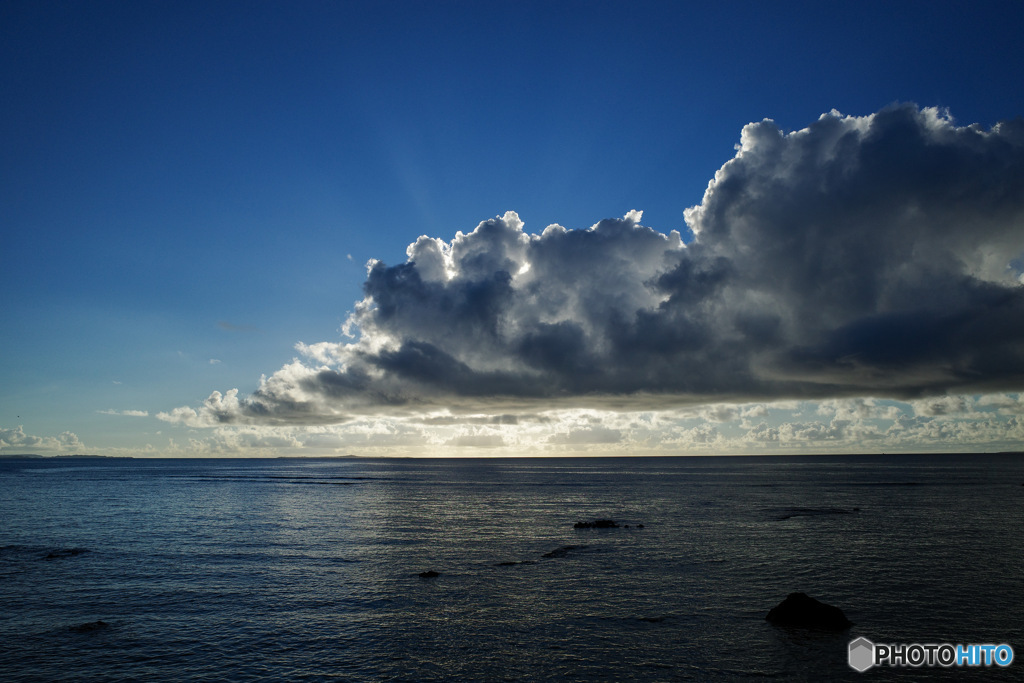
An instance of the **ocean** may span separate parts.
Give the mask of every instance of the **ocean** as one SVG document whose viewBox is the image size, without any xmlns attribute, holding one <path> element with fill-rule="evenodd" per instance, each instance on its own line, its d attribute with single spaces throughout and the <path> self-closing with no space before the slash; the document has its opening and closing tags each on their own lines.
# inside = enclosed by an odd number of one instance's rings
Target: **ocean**
<svg viewBox="0 0 1024 683">
<path fill-rule="evenodd" d="M 888 680 L 950 679 L 1024 680 L 1024 457 L 1009 455 L 491 459 L 0 459 L 0 678 L 6 681 L 105 680 L 577 681 Z M 859 674 L 847 664 L 848 643 L 861 635 L 876 643 L 1009 644 L 1019 654 L 1007 667 L 874 668 Z M 840 608 L 855 625 L 839 633 L 779 627 L 764 620 L 770 609 L 796 590 Z M 576 522 L 614 519 L 616 528 L 575 528 Z"/>
</svg>

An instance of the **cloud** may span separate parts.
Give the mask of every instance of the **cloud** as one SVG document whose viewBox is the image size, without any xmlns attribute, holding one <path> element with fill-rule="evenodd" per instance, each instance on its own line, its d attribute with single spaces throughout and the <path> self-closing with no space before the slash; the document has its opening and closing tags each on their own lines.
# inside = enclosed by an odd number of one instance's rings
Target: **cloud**
<svg viewBox="0 0 1024 683">
<path fill-rule="evenodd" d="M 201 456 L 231 456 L 243 452 L 250 453 L 255 452 L 261 455 L 273 454 L 303 447 L 304 443 L 293 435 L 275 430 L 256 430 L 243 428 L 223 431 L 202 439 L 189 438 L 186 445 L 179 444 L 170 438 L 168 452 L 192 457 Z M 314 439 L 308 438 L 311 443 Z"/>
<path fill-rule="evenodd" d="M 962 415 L 970 415 L 973 411 L 973 403 L 968 397 L 960 396 L 943 396 L 916 400 L 910 402 L 916 415 L 931 417 L 940 417 Z"/>
<path fill-rule="evenodd" d="M 452 438 L 446 444 L 450 446 L 462 448 L 499 448 L 507 445 L 500 434 L 474 433 L 468 434 L 462 434 Z"/>
<path fill-rule="evenodd" d="M 410 414 L 446 407 L 455 412 L 518 412 L 560 407 L 643 410 L 674 406 L 867 396 L 912 399 L 954 393 L 1014 391 L 1024 386 L 1024 294 L 1019 267 L 1024 249 L 1024 122 L 1018 119 L 986 128 L 958 125 L 942 110 L 895 105 L 865 117 L 827 113 L 805 129 L 786 133 L 769 119 L 743 127 L 736 155 L 716 172 L 700 204 L 684 212 L 692 240 L 643 226 L 639 210 L 577 231 L 554 225 L 530 234 L 516 213 L 507 212 L 449 240 L 424 235 L 408 247 L 404 264 L 369 263 L 363 295 L 343 328 L 353 341 L 299 344 L 299 358 L 263 380 L 251 396 L 214 392 L 199 409 L 179 408 L 157 417 L 194 426 L 340 423 L 371 413 Z M 835 420 L 766 427 L 765 439 L 840 439 L 845 426 Z M 739 415 L 728 408 L 714 408 L 706 416 L 722 423 Z M 875 408 L 866 404 L 847 407 L 852 416 Z M 595 434 L 567 432 L 563 439 L 585 439 Z"/>
<path fill-rule="evenodd" d="M 1018 415 L 1024 414 L 1024 394 L 1017 394 L 1015 395 L 1005 394 L 999 395 L 982 396 L 978 401 L 979 406 L 994 406 L 1001 414 Z"/>
<path fill-rule="evenodd" d="M 739 412 L 736 406 L 725 404 L 717 404 L 708 407 L 700 413 L 706 421 L 717 422 L 728 422 L 737 418 Z"/>
<path fill-rule="evenodd" d="M 43 437 L 26 434 L 22 426 L 12 428 L 0 428 L 0 454 L 18 454 L 35 453 L 47 455 L 71 453 L 79 453 L 83 451 L 84 445 L 76 434 L 66 431 L 55 437 L 48 436 Z"/>
<path fill-rule="evenodd" d="M 119 416 L 142 417 L 148 417 L 148 412 L 140 410 L 123 410 L 108 409 L 96 411 L 101 414 Z"/>
<path fill-rule="evenodd" d="M 820 401 L 781 401 L 731 405 L 732 419 L 713 421 L 711 416 L 728 417 L 718 405 L 649 411 L 558 409 L 532 414 L 463 414 L 442 410 L 429 413 L 355 416 L 345 424 L 307 426 L 298 424 L 265 425 L 225 423 L 200 433 L 192 431 L 170 441 L 169 454 L 256 456 L 281 455 L 333 455 L 337 454 L 431 456 L 469 455 L 528 456 L 588 453 L 661 455 L 714 454 L 939 451 L 1017 451 L 1024 440 L 1023 394 L 951 396 L 946 413 L 927 402 L 857 398 Z M 924 414 L 927 409 L 940 414 Z"/>
<path fill-rule="evenodd" d="M 585 428 L 572 430 L 564 433 L 554 434 L 548 439 L 549 443 L 567 445 L 612 444 L 620 443 L 624 438 L 620 430 L 599 426 L 593 426 Z"/>
</svg>

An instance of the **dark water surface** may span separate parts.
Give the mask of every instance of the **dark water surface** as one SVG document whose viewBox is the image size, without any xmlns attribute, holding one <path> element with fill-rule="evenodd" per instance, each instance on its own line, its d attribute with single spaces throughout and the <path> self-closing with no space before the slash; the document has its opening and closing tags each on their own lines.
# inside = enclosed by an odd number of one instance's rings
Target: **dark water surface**
<svg viewBox="0 0 1024 683">
<path fill-rule="evenodd" d="M 155 460 L 45 459 L 0 461 L 0 677 L 4 680 L 409 680 L 909 680 L 923 677 L 1024 681 L 1024 459 L 1011 455 L 720 458 L 427 460 Z M 859 675 L 846 665 L 847 643 L 861 634 L 878 643 L 1010 643 L 1017 660 L 1005 669 L 875 669 Z M 783 629 L 764 622 L 766 612 L 794 590 L 841 607 L 856 626 L 840 635 Z M 612 518 L 629 529 L 573 529 L 574 521 Z"/>
</svg>

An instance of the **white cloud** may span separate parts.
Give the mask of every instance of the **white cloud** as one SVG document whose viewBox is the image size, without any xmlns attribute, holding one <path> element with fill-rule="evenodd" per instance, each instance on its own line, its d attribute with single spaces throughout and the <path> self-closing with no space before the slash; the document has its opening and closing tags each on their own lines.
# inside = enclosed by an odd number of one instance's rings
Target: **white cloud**
<svg viewBox="0 0 1024 683">
<path fill-rule="evenodd" d="M 893 420 L 899 417 L 903 412 L 891 402 L 885 402 L 872 398 L 851 398 L 849 399 L 835 399 L 822 401 L 818 404 L 816 412 L 821 415 L 832 415 L 835 419 L 850 420 L 885 419 Z"/>
<path fill-rule="evenodd" d="M 501 435 L 492 433 L 472 433 L 470 434 L 464 434 L 454 437 L 446 442 L 448 446 L 453 446 L 459 448 L 485 448 L 490 449 L 504 447 L 506 444 Z"/>
<path fill-rule="evenodd" d="M 571 445 L 608 444 L 617 444 L 622 442 L 624 436 L 620 430 L 601 426 L 593 426 L 551 435 L 548 440 L 550 444 Z"/>
<path fill-rule="evenodd" d="M 83 453 L 84 445 L 75 433 L 65 431 L 55 437 L 51 436 L 42 437 L 26 434 L 22 426 L 12 428 L 0 428 L 0 454 L 24 454 L 33 453 L 43 455 L 51 455 Z"/>
<path fill-rule="evenodd" d="M 968 415 L 974 412 L 973 402 L 969 397 L 961 396 L 943 396 L 916 400 L 910 402 L 915 414 L 920 416 L 935 417 L 957 416 Z"/>
<path fill-rule="evenodd" d="M 652 411 L 557 409 L 536 413 L 473 414 L 439 410 L 378 415 L 357 415 L 344 424 L 239 424 L 226 421 L 212 428 L 206 436 L 191 434 L 171 453 L 221 455 L 311 455 L 356 453 L 362 455 L 548 455 L 589 453 L 618 454 L 660 454 L 723 453 L 729 454 L 981 450 L 1016 450 L 1024 440 L 1024 423 L 1016 409 L 1018 395 L 948 396 L 948 405 L 974 406 L 965 412 L 930 415 L 919 414 L 911 402 L 874 399 L 846 399 L 831 401 L 783 401 Z M 706 415 L 735 416 L 731 420 L 709 421 Z"/>
<path fill-rule="evenodd" d="M 714 422 L 729 422 L 738 418 L 740 414 L 739 408 L 735 405 L 723 404 L 717 404 L 708 407 L 701 411 L 701 416 L 705 419 Z"/>
<path fill-rule="evenodd" d="M 512 211 L 447 240 L 423 235 L 407 248 L 407 261 L 393 266 L 370 260 L 364 292 L 342 329 L 352 341 L 297 344 L 301 356 L 264 379 L 251 395 L 215 392 L 198 408 L 180 407 L 156 417 L 193 427 L 333 425 L 352 436 L 382 415 L 394 443 L 405 443 L 410 433 L 446 427 L 415 422 L 445 407 L 453 416 L 549 414 L 583 406 L 624 415 L 703 405 L 694 415 L 721 427 L 682 422 L 661 440 L 650 430 L 631 431 L 611 419 L 606 424 L 519 424 L 517 434 L 531 434 L 532 441 L 511 437 L 513 431 L 441 434 L 435 444 L 483 435 L 509 447 L 530 443 L 551 447 L 588 443 L 629 444 L 641 433 L 648 444 L 845 444 L 890 433 L 927 435 L 924 423 L 904 419 L 963 416 L 962 438 L 982 439 L 978 411 L 1015 413 L 1015 403 L 978 403 L 954 396 L 1019 390 L 1024 384 L 1024 292 L 1011 265 L 1024 254 L 1024 121 L 1005 122 L 990 129 L 956 126 L 946 112 L 901 104 L 862 118 L 830 112 L 804 129 L 786 134 L 769 119 L 743 127 L 736 155 L 717 171 L 700 204 L 685 212 L 694 242 L 643 226 L 639 210 L 580 231 L 552 225 L 533 235 Z M 810 399 L 823 399 L 815 418 L 797 417 L 787 405 Z"/>
</svg>

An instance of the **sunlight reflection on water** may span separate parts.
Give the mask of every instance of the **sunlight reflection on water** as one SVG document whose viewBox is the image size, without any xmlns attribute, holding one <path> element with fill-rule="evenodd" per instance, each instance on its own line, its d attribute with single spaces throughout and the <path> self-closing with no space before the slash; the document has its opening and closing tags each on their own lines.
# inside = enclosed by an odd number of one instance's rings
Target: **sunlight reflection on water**
<svg viewBox="0 0 1024 683">
<path fill-rule="evenodd" d="M 860 634 L 879 642 L 1021 642 L 1020 550 L 1003 540 L 1016 537 L 1024 522 L 1024 469 L 1019 460 L 987 455 L 938 458 L 707 459 L 433 461 L 429 460 L 113 461 L 95 465 L 1 462 L 0 635 L 6 644 L 0 662 L 7 679 L 101 678 L 282 678 L 339 676 L 348 680 L 538 680 L 731 680 L 737 678 L 858 678 L 845 662 L 846 643 Z M 764 623 L 766 610 L 797 589 L 842 607 L 856 624 L 847 634 L 826 634 L 779 629 Z M 624 526 L 614 529 L 573 529 L 574 521 L 611 517 Z M 100 620 L 108 626 L 80 634 L 69 629 Z M 872 671 L 877 679 L 900 672 Z"/>
</svg>

